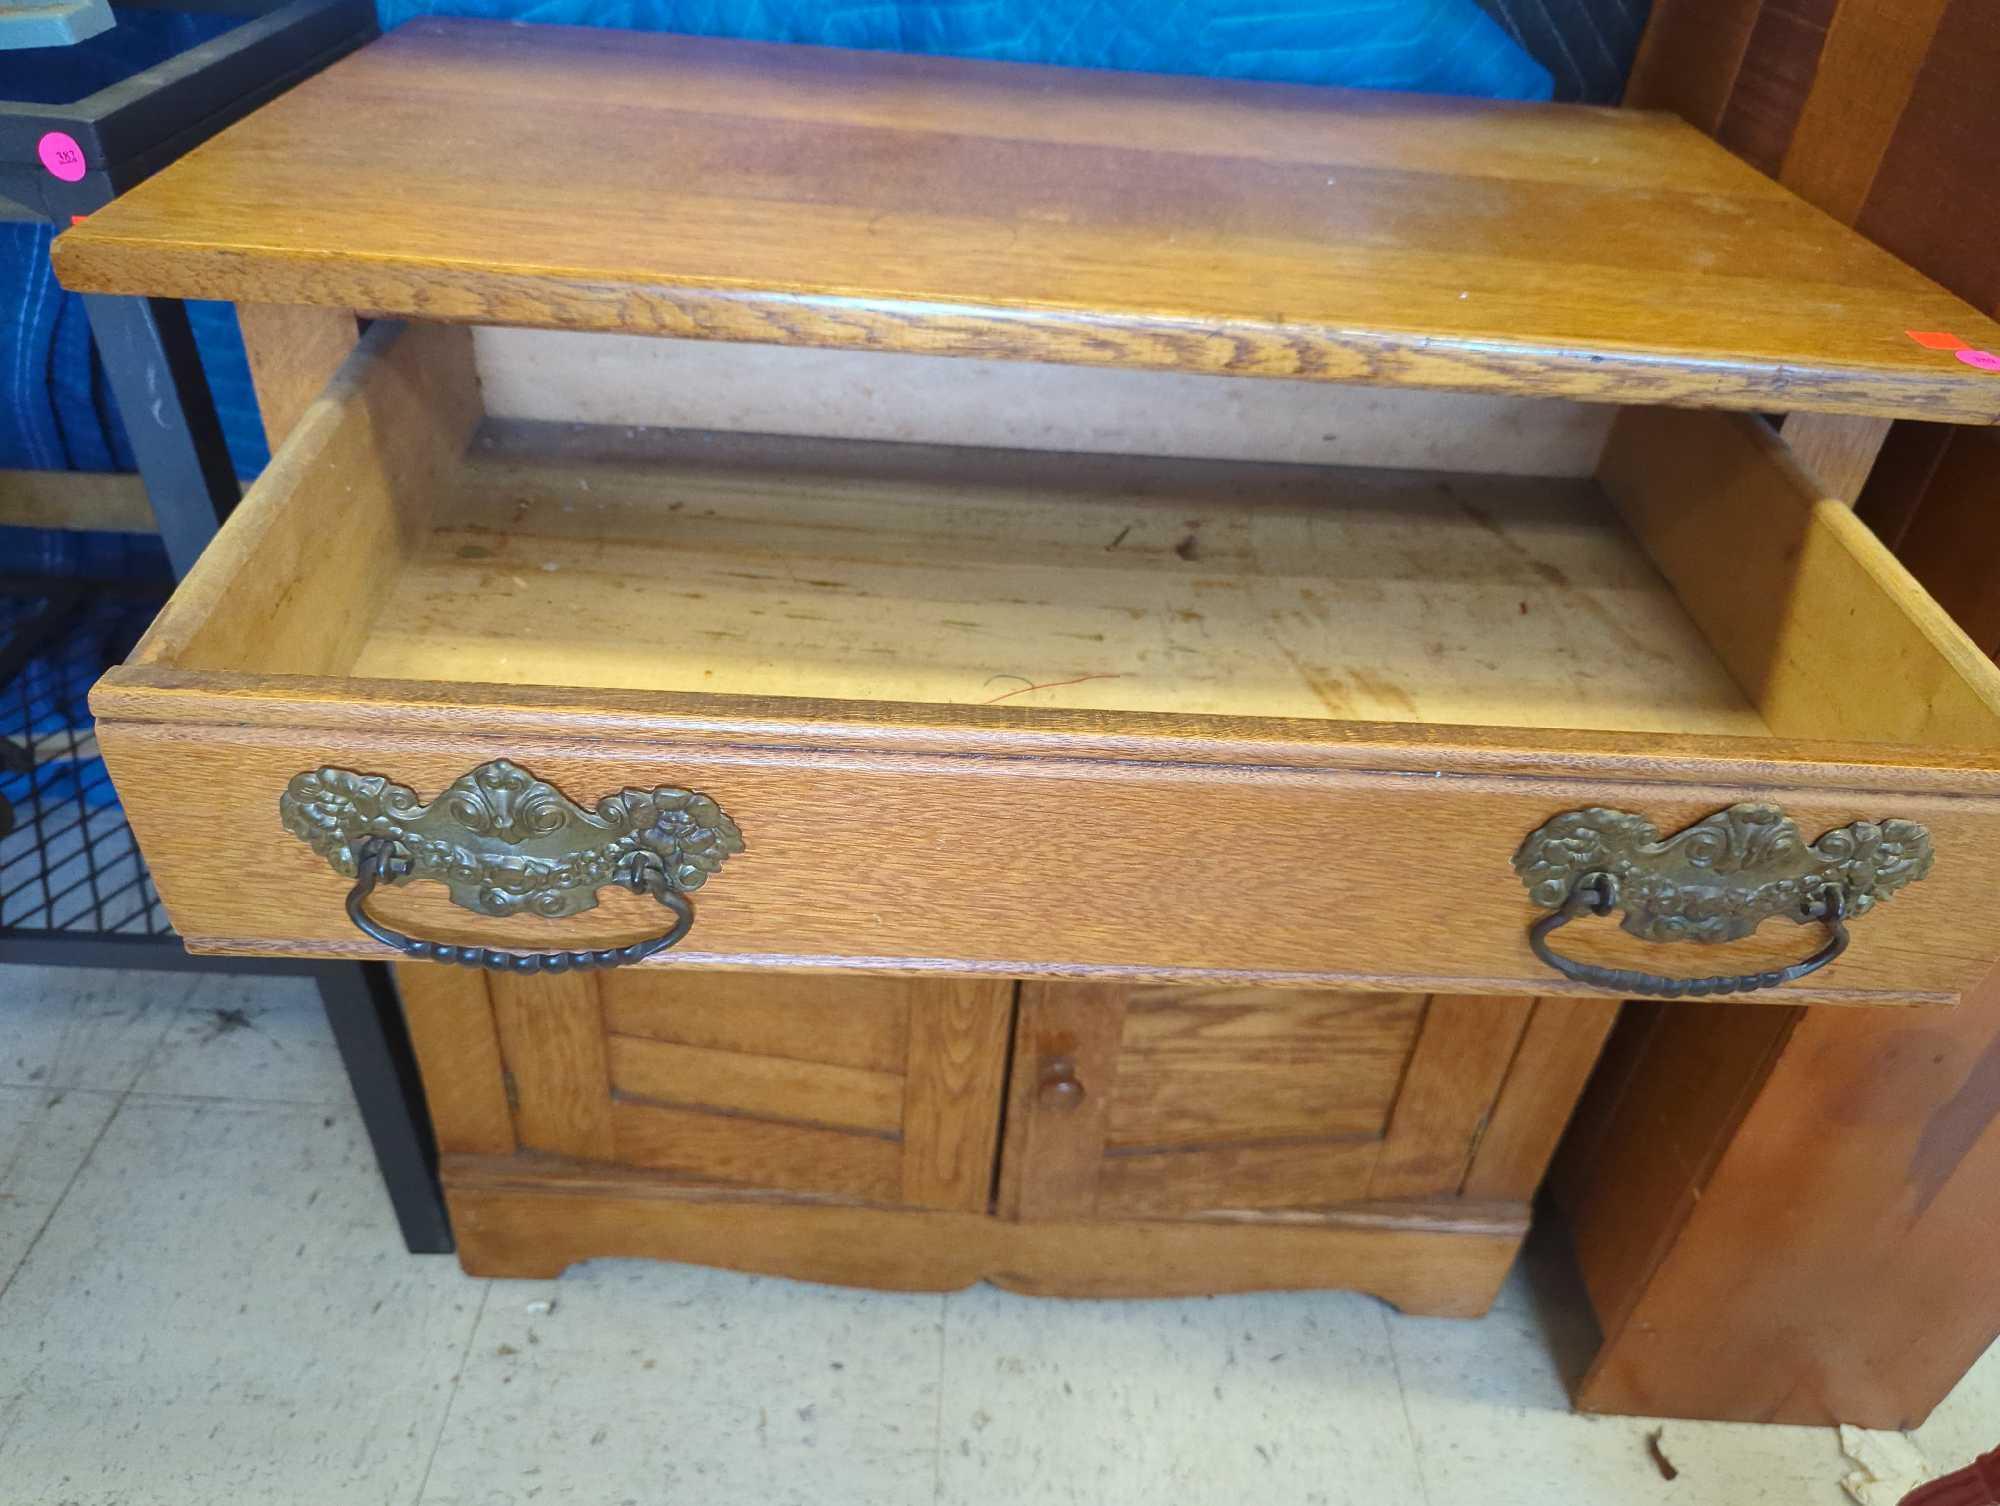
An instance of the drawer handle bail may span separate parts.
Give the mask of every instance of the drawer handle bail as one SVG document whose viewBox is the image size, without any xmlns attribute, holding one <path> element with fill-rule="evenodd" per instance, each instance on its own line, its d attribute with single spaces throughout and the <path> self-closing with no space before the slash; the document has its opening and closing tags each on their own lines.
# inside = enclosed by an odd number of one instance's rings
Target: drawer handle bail
<svg viewBox="0 0 2000 1506">
<path fill-rule="evenodd" d="M 1671 998 L 1741 993 L 1779 986 L 1814 973 L 1837 959 L 1847 948 L 1851 938 L 1845 924 L 1845 900 L 1842 890 L 1832 885 L 1804 904 L 1801 919 L 1821 921 L 1827 928 L 1828 938 L 1823 946 L 1804 960 L 1760 973 L 1682 978 L 1634 970 L 1610 968 L 1563 956 L 1550 946 L 1547 938 L 1560 927 L 1585 914 L 1605 917 L 1619 906 L 1617 881 L 1607 873 L 1585 874 L 1559 909 L 1536 920 L 1530 928 L 1528 941 L 1539 959 L 1565 976 L 1594 987 L 1626 993 Z"/>
<path fill-rule="evenodd" d="M 1528 941 L 1538 959 L 1566 977 L 1602 990 L 1670 998 L 1743 993 L 1791 983 L 1833 963 L 1849 946 L 1848 922 L 1928 874 L 1935 858 L 1929 833 L 1921 824 L 1904 820 L 1858 821 L 1807 844 L 1795 823 L 1775 805 L 1745 802 L 1718 811 L 1664 840 L 1650 820 L 1625 812 L 1597 807 L 1564 812 L 1528 836 L 1513 861 L 1534 902 L 1550 911 L 1530 924 Z M 1583 962 L 1556 952 L 1548 940 L 1557 929 L 1584 915 L 1605 916 L 1621 909 L 1623 930 L 1650 941 L 1716 943 L 1746 938 L 1770 917 L 1825 926 L 1828 940 L 1800 962 L 1754 973 L 1681 977 Z"/>
<path fill-rule="evenodd" d="M 679 943 L 693 925 L 694 909 L 685 892 L 698 888 L 745 845 L 736 823 L 706 794 L 668 787 L 622 790 L 587 810 L 520 767 L 502 758 L 468 772 L 427 805 L 409 788 L 379 776 L 332 768 L 307 771 L 292 778 L 279 799 L 281 822 L 340 874 L 355 880 L 346 900 L 347 915 L 361 932 L 409 957 L 521 973 L 614 967 L 640 962 Z M 598 890 L 611 883 L 651 896 L 675 916 L 668 931 L 617 947 L 538 951 L 436 942 L 405 934 L 369 914 L 366 903 L 379 886 L 407 884 L 419 878 L 442 883 L 458 906 L 490 917 L 530 913 L 555 920 L 596 907 Z"/>
<path fill-rule="evenodd" d="M 460 945 L 429 941 L 396 930 L 366 913 L 365 903 L 379 883 L 409 861 L 385 839 L 373 838 L 362 843 L 355 884 L 346 899 L 346 910 L 353 923 L 366 934 L 413 959 L 480 967 L 520 974 L 606 968 L 637 963 L 676 944 L 686 935 L 694 920 L 693 906 L 681 893 L 656 883 L 637 890 L 650 893 L 677 916 L 668 932 L 617 948 L 518 952 L 472 945 Z"/>
</svg>

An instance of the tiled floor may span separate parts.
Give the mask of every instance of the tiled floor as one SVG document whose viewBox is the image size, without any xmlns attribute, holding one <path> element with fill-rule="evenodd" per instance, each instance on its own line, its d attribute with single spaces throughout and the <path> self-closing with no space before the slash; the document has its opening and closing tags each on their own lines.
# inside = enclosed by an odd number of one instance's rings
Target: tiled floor
<svg viewBox="0 0 2000 1506">
<path fill-rule="evenodd" d="M 170 1506 L 245 1501 L 412 1506 L 932 1503 L 1366 1503 L 1370 1506 L 1840 1503 L 1846 1464 L 1833 1431 L 1667 1423 L 1662 1444 L 1681 1474 L 1668 1484 L 1646 1453 L 1647 1423 L 1569 1415 L 1550 1355 L 1569 1325 L 1518 1279 L 1483 1322 L 1403 1319 L 1368 1298 L 1320 1293 L 1157 1303 L 1060 1303 L 977 1289 L 945 1297 L 865 1294 L 646 1263 L 599 1262 L 553 1282 L 474 1282 L 447 1259 L 403 1254 L 313 993 L 297 981 L 0 969 L 0 1500 L 11 1506 Z M 1936 1468 L 1953 1467 L 2000 1437 L 2000 1348 L 1915 1438 Z"/>
</svg>

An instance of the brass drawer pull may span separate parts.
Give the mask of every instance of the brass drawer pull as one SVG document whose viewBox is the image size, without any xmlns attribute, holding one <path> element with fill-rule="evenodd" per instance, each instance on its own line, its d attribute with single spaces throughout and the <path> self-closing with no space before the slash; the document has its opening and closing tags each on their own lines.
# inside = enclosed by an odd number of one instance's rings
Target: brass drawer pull
<svg viewBox="0 0 2000 1506">
<path fill-rule="evenodd" d="M 1602 989 L 1670 998 L 1739 993 L 1779 986 L 1815 972 L 1836 960 L 1851 943 L 1846 923 L 1929 873 L 1934 855 L 1927 829 L 1910 821 L 1855 822 L 1806 845 L 1795 823 L 1773 804 L 1741 803 L 1717 812 L 1663 841 L 1653 823 L 1629 813 L 1597 807 L 1565 812 L 1531 834 L 1513 860 L 1535 903 L 1552 910 L 1529 926 L 1529 944 L 1539 959 L 1568 978 Z M 1651 941 L 1717 943 L 1748 937 L 1769 917 L 1823 925 L 1829 935 L 1818 951 L 1798 962 L 1758 973 L 1683 977 L 1600 966 L 1565 957 L 1548 944 L 1551 933 L 1586 913 L 1602 917 L 1623 909 L 1622 929 Z"/>
<path fill-rule="evenodd" d="M 346 910 L 353 923 L 365 933 L 413 958 L 520 973 L 551 972 L 611 967 L 635 963 L 676 944 L 687 932 L 695 919 L 692 904 L 680 894 L 666 886 L 644 889 L 677 914 L 676 922 L 668 932 L 618 948 L 568 951 L 514 952 L 477 946 L 432 942 L 397 931 L 365 913 L 365 901 L 386 875 L 391 883 L 398 859 L 387 839 L 371 838 L 361 844 L 356 881 L 346 900 Z"/>
<path fill-rule="evenodd" d="M 345 902 L 348 916 L 362 932 L 412 958 L 525 973 L 628 965 L 664 951 L 685 937 L 695 917 L 685 892 L 699 887 L 745 844 L 738 828 L 710 796 L 677 788 L 629 789 L 604 798 L 589 812 L 512 762 L 496 760 L 466 773 L 426 806 L 411 789 L 378 776 L 325 767 L 296 775 L 279 800 L 283 825 L 355 883 Z M 478 913 L 503 917 L 525 911 L 553 919 L 595 908 L 599 889 L 612 882 L 652 896 L 676 917 L 668 931 L 621 947 L 526 952 L 429 941 L 402 933 L 366 913 L 367 898 L 382 884 L 400 885 L 422 878 L 445 884 L 454 903 Z"/>
<path fill-rule="evenodd" d="M 1618 882 L 1606 872 L 1583 875 L 1561 908 L 1535 921 L 1529 931 L 1529 943 L 1539 959 L 1568 978 L 1607 990 L 1671 998 L 1740 993 L 1782 985 L 1815 972 L 1840 956 L 1849 945 L 1843 893 L 1836 885 L 1823 890 L 1819 898 L 1806 904 L 1802 919 L 1820 920 L 1828 928 L 1829 938 L 1820 949 L 1802 961 L 1761 973 L 1680 978 L 1640 971 L 1605 967 L 1562 956 L 1547 943 L 1548 935 L 1582 914 L 1606 916 L 1619 906 Z"/>
</svg>

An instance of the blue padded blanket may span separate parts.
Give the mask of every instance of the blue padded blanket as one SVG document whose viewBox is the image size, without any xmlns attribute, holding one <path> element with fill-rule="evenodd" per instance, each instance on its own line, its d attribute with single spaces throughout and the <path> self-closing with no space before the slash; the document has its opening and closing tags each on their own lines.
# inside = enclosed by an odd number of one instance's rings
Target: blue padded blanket
<svg viewBox="0 0 2000 1506">
<path fill-rule="evenodd" d="M 81 300 L 57 287 L 49 266 L 48 249 L 54 230 L 46 225 L 0 222 L 0 469 L 131 470 L 133 463 L 121 424 L 94 357 Z M 242 20 L 240 14 L 116 8 L 117 25 L 79 45 L 0 52 L 0 99 L 26 103 L 73 103 L 221 34 Z M 253 476 L 268 459 L 233 312 L 227 305 L 190 305 L 191 319 L 239 473 Z"/>
<path fill-rule="evenodd" d="M 1549 99 L 1551 76 L 1470 0 L 964 0 L 513 0 L 377 0 L 385 28 L 418 16 L 437 15 L 587 25 L 1084 67 L 1523 99 Z"/>
</svg>

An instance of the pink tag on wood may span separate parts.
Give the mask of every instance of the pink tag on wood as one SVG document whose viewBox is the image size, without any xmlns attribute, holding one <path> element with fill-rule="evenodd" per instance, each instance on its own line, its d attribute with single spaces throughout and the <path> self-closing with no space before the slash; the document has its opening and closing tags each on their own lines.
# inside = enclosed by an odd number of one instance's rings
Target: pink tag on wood
<svg viewBox="0 0 2000 1506">
<path fill-rule="evenodd" d="M 82 149 L 73 137 L 62 131 L 52 131 L 44 134 L 38 141 L 38 155 L 45 168 L 53 175 L 66 182 L 78 182 L 84 177 L 87 169 Z"/>
</svg>

